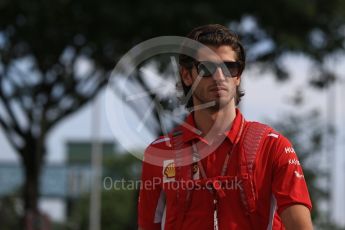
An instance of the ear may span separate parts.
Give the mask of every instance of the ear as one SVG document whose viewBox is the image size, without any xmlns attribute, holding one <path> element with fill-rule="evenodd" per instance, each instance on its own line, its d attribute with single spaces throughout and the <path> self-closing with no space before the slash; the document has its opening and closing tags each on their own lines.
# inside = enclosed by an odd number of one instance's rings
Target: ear
<svg viewBox="0 0 345 230">
<path fill-rule="evenodd" d="M 190 70 L 186 69 L 188 68 L 182 67 L 181 66 L 180 71 L 181 78 L 183 82 L 186 86 L 191 86 L 193 82 L 192 75 L 192 70 Z"/>
<path fill-rule="evenodd" d="M 234 81 L 236 86 L 239 86 L 241 81 L 241 75 L 237 76 L 235 79 L 234 77 Z"/>
</svg>

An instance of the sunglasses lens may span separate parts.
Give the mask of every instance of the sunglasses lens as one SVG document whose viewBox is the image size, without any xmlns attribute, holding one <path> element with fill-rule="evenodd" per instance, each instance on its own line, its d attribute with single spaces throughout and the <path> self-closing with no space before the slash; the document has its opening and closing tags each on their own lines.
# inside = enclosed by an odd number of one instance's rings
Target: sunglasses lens
<svg viewBox="0 0 345 230">
<path fill-rule="evenodd" d="M 236 62 L 230 62 L 216 63 L 208 61 L 202 61 L 204 62 L 199 62 L 197 66 L 197 70 L 198 74 L 202 77 L 209 77 L 213 75 L 216 71 L 216 70 L 219 66 L 221 68 L 224 75 L 224 76 L 229 77 L 235 77 L 239 75 L 240 73 L 241 67 L 240 63 Z"/>
<path fill-rule="evenodd" d="M 225 76 L 234 77 L 238 76 L 240 73 L 240 64 L 237 62 L 224 62 L 226 69 L 222 68 L 223 72 L 223 73 Z"/>
<path fill-rule="evenodd" d="M 198 70 L 198 74 L 202 77 L 207 77 L 213 75 L 217 67 L 214 63 L 208 62 L 201 62 L 203 63 L 199 63 L 197 70 Z"/>
</svg>

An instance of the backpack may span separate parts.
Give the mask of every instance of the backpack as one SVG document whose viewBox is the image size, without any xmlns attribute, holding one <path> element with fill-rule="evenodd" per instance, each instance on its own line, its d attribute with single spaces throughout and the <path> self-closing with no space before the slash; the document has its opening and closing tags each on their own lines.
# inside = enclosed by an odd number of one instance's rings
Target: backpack
<svg viewBox="0 0 345 230">
<path fill-rule="evenodd" d="M 272 128 L 264 124 L 257 122 L 247 122 L 244 126 L 244 121 L 243 119 L 241 127 L 234 144 L 239 146 L 239 160 L 238 164 L 239 170 L 238 177 L 243 182 L 240 192 L 241 201 L 253 228 L 255 226 L 252 219 L 256 208 L 257 198 L 257 194 L 254 177 L 255 163 L 257 154 L 262 148 L 265 138 L 272 130 Z M 190 200 L 191 192 L 179 190 L 177 192 L 178 208 L 180 215 L 177 216 L 175 229 L 181 229 L 184 219 L 184 215 L 187 207 Z M 183 142 L 181 137 L 182 133 L 182 129 L 178 128 L 172 132 L 172 146 L 175 153 L 176 160 L 175 163 L 176 176 L 181 175 L 180 159 L 182 159 L 180 148 L 182 150 Z M 190 175 L 188 175 L 189 179 Z"/>
</svg>

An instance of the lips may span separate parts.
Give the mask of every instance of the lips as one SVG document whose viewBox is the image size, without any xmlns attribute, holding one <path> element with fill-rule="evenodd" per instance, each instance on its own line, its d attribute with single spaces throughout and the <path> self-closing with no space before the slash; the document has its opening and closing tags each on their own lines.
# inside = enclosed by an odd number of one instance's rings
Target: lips
<svg viewBox="0 0 345 230">
<path fill-rule="evenodd" d="M 227 88 L 224 86 L 213 86 L 208 89 L 211 91 L 221 91 L 222 90 L 227 91 Z"/>
</svg>

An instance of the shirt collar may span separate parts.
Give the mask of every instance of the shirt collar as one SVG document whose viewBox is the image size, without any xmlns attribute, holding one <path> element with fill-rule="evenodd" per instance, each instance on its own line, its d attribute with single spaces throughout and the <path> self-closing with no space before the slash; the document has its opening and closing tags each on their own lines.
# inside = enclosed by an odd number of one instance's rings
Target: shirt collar
<svg viewBox="0 0 345 230">
<path fill-rule="evenodd" d="M 181 125 L 183 140 L 185 143 L 195 139 L 204 140 L 201 131 L 196 128 L 194 118 L 194 114 L 193 112 L 188 115 L 183 124 L 181 124 Z M 240 111 L 236 107 L 236 114 L 235 118 L 232 123 L 230 130 L 225 131 L 224 134 L 233 143 L 235 143 L 236 139 L 237 136 L 241 129 L 242 124 L 243 116 Z"/>
</svg>

